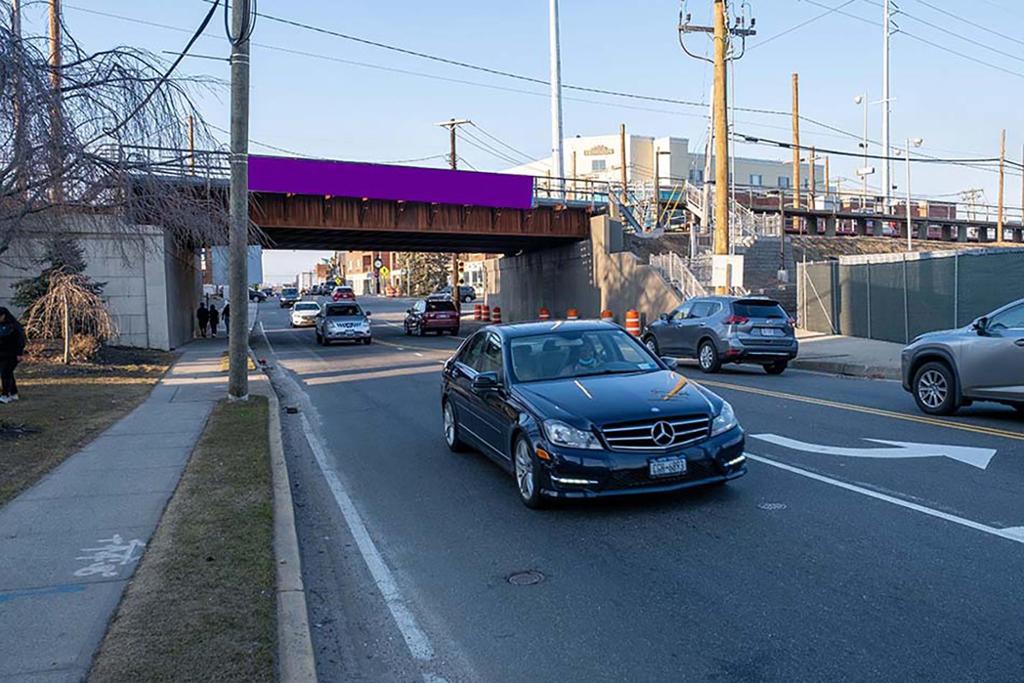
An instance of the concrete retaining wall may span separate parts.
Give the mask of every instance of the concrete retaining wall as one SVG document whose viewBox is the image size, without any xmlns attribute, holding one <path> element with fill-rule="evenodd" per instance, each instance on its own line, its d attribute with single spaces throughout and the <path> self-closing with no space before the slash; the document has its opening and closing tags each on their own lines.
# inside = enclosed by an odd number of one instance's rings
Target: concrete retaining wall
<svg viewBox="0 0 1024 683">
<path fill-rule="evenodd" d="M 117 324 L 120 336 L 112 342 L 118 345 L 166 350 L 180 346 L 194 337 L 194 311 L 198 304 L 201 291 L 198 258 L 194 252 L 181 249 L 156 226 L 139 226 L 128 236 L 110 223 L 117 218 L 94 218 L 68 227 L 84 250 L 87 265 L 86 273 L 96 281 L 106 283 L 102 293 Z M 18 315 L 22 314 L 10 300 L 15 282 L 38 274 L 42 267 L 39 260 L 43 250 L 43 240 L 17 241 L 0 259 L 0 305 L 7 306 Z"/>
<path fill-rule="evenodd" d="M 618 323 L 624 322 L 625 311 L 634 307 L 652 321 L 660 314 L 671 310 L 681 303 L 680 297 L 656 270 L 645 264 L 631 252 L 623 250 L 623 234 L 621 225 L 605 216 L 591 218 L 591 239 L 577 244 L 491 260 L 486 265 L 488 306 L 501 306 L 504 321 L 534 320 L 541 306 L 550 309 L 553 318 L 563 318 L 568 308 L 577 308 L 581 318 L 597 318 L 603 309 L 612 310 Z"/>
</svg>

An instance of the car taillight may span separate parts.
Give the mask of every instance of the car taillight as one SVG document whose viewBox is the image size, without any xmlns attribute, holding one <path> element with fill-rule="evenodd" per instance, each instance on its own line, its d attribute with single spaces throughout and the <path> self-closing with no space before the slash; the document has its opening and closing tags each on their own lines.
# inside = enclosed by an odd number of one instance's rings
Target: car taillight
<svg viewBox="0 0 1024 683">
<path fill-rule="evenodd" d="M 729 325 L 745 324 L 749 322 L 749 318 L 733 314 L 724 319 L 722 323 Z"/>
</svg>

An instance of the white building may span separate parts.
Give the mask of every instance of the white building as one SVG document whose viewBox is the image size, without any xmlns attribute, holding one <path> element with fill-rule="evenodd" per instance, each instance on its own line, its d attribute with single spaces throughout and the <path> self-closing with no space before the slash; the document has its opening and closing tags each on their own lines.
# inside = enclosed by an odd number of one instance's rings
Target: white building
<svg viewBox="0 0 1024 683">
<path fill-rule="evenodd" d="M 659 174 L 666 186 L 671 178 L 677 183 L 684 179 L 696 184 L 704 183 L 705 155 L 703 151 L 690 151 L 688 138 L 625 135 L 625 149 L 623 154 L 620 135 L 616 134 L 568 138 L 563 141 L 566 177 L 621 183 L 623 162 L 625 160 L 627 183 L 653 182 L 655 171 L 655 154 L 659 156 Z M 785 189 L 793 186 L 792 162 L 741 157 L 734 157 L 730 176 L 735 186 L 744 188 Z M 507 172 L 543 177 L 551 173 L 553 159 L 545 158 L 509 169 Z M 815 163 L 815 188 L 823 191 L 825 182 L 823 163 Z M 806 189 L 809 185 L 810 165 L 804 162 L 801 166 L 801 186 Z"/>
</svg>

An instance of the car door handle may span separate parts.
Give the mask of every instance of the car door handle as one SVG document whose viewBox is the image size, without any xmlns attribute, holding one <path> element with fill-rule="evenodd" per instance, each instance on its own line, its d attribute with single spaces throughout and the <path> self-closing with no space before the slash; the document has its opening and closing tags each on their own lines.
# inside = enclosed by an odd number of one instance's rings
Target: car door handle
<svg viewBox="0 0 1024 683">
<path fill-rule="evenodd" d="M 1022 347 L 1024 347 L 1024 338 L 1023 338 L 1015 341 L 1015 345 Z"/>
</svg>

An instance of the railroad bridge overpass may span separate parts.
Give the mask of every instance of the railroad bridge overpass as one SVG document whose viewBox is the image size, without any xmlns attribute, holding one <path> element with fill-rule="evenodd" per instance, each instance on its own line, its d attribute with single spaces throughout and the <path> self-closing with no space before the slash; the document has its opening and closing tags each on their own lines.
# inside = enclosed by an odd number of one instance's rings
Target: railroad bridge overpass
<svg viewBox="0 0 1024 683">
<path fill-rule="evenodd" d="M 272 249 L 338 249 L 510 253 L 549 247 L 587 239 L 590 235 L 589 219 L 596 205 L 582 200 L 555 200 L 535 196 L 535 178 L 528 176 L 286 157 L 251 155 L 249 161 L 250 217 L 270 239 Z"/>
</svg>

